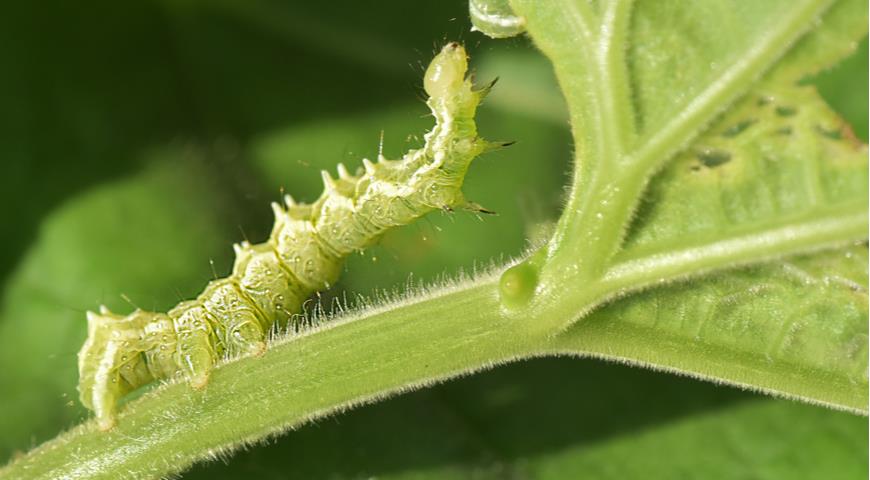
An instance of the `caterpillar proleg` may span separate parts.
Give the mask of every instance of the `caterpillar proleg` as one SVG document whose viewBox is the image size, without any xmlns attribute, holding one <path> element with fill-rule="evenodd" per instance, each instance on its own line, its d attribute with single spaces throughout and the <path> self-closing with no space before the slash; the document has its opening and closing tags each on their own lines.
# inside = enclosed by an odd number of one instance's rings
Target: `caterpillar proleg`
<svg viewBox="0 0 870 480">
<path fill-rule="evenodd" d="M 423 148 L 409 151 L 399 160 L 362 161 L 363 167 L 355 176 L 339 164 L 337 179 L 322 171 L 324 191 L 312 204 L 299 204 L 286 195 L 283 205 L 272 203 L 276 222 L 267 241 L 255 245 L 245 242 L 234 245 L 236 259 L 230 276 L 210 282 L 196 299 L 180 303 L 166 313 L 137 310 L 127 315 L 116 315 L 101 306 L 99 313 L 87 312 L 88 336 L 78 355 L 80 401 L 94 412 L 101 430 L 114 426 L 117 403 L 127 393 L 150 382 L 180 375 L 195 388 L 205 388 L 214 365 L 224 356 L 255 355 L 265 352 L 267 336 L 273 325 L 286 326 L 312 293 L 329 287 L 337 278 L 346 255 L 365 248 L 389 228 L 406 224 L 434 209 L 462 208 L 486 211 L 465 200 L 460 188 L 470 163 L 479 154 L 506 144 L 485 141 L 477 136 L 474 111 L 493 84 L 475 90 L 467 77 L 466 51 L 457 43 L 449 43 L 434 57 L 424 76 L 424 88 L 429 97 L 427 102 L 437 123 L 425 136 Z"/>
</svg>

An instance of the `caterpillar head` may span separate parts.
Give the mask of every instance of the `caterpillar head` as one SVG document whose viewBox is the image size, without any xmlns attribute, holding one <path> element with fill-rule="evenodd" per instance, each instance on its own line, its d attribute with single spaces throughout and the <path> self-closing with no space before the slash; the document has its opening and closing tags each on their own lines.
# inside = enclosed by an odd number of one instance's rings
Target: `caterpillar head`
<svg viewBox="0 0 870 480">
<path fill-rule="evenodd" d="M 431 98 L 440 98 L 452 95 L 462 87 L 467 69 L 467 59 L 465 50 L 458 42 L 451 42 L 444 46 L 432 61 L 427 69 L 424 78 L 424 89 Z"/>
</svg>

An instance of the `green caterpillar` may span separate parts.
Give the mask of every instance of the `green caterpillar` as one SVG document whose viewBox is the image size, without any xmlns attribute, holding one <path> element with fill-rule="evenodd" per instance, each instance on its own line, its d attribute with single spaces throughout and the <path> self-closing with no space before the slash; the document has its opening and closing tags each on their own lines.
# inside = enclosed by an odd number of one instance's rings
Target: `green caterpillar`
<svg viewBox="0 0 870 480">
<path fill-rule="evenodd" d="M 476 135 L 475 110 L 494 83 L 477 90 L 466 77 L 467 59 L 463 46 L 451 42 L 436 55 L 424 75 L 424 89 L 430 98 L 427 102 L 436 120 L 435 127 L 426 134 L 423 148 L 407 152 L 401 160 L 389 161 L 380 156 L 376 164 L 363 159 L 364 171 L 358 176 L 351 175 L 343 165 L 338 165 L 338 180 L 323 172 L 325 191 L 313 204 L 296 204 L 288 195 L 285 206 L 272 203 L 276 221 L 268 241 L 257 245 L 244 242 L 234 245 L 236 258 L 231 275 L 211 282 L 195 300 L 182 302 L 167 313 L 146 312 L 138 309 L 126 316 L 114 315 L 102 306 L 99 313 L 87 312 L 88 337 L 78 355 L 80 401 L 95 413 L 100 429 L 107 430 L 114 426 L 117 403 L 127 393 L 151 381 L 181 375 L 197 390 L 204 387 L 216 362 L 226 356 L 260 355 L 265 351 L 267 336 L 274 324 L 285 327 L 310 295 L 335 283 L 346 255 L 369 246 L 389 228 L 406 224 L 434 209 L 463 208 L 486 211 L 465 200 L 460 188 L 471 161 L 481 153 L 507 144 L 484 141 Z"/>
</svg>

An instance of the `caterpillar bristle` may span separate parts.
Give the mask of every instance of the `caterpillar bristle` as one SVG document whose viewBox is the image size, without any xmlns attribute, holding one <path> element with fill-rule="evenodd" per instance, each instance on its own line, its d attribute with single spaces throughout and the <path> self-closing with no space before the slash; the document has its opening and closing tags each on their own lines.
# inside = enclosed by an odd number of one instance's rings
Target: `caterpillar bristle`
<svg viewBox="0 0 870 480">
<path fill-rule="evenodd" d="M 480 206 L 479 207 L 476 211 L 483 214 L 492 215 L 498 215 L 497 211 L 490 210 L 484 207 Z"/>
<path fill-rule="evenodd" d="M 277 221 L 284 217 L 285 211 L 277 202 L 271 202 L 270 205 L 276 220 Z"/>
<path fill-rule="evenodd" d="M 336 184 L 334 179 L 330 176 L 329 172 L 325 170 L 321 170 L 321 176 L 325 191 L 325 195 L 336 190 Z"/>
<path fill-rule="evenodd" d="M 483 153 L 487 153 L 511 146 L 515 144 L 515 141 L 494 141 L 481 140 L 483 143 Z"/>
<path fill-rule="evenodd" d="M 474 202 L 468 202 L 463 205 L 463 209 L 476 213 L 480 213 L 490 215 L 497 215 L 497 212 L 486 208 Z"/>
<path fill-rule="evenodd" d="M 353 178 L 343 163 L 339 163 L 337 166 L 337 172 L 340 179 L 349 180 Z"/>
<path fill-rule="evenodd" d="M 376 172 L 376 168 L 374 163 L 373 163 L 368 159 L 363 157 L 362 162 L 363 166 L 366 174 L 370 176 L 374 176 Z"/>
<path fill-rule="evenodd" d="M 495 77 L 492 81 L 480 88 L 473 91 L 474 93 L 478 95 L 481 100 L 487 96 L 499 80 L 499 77 Z"/>
</svg>

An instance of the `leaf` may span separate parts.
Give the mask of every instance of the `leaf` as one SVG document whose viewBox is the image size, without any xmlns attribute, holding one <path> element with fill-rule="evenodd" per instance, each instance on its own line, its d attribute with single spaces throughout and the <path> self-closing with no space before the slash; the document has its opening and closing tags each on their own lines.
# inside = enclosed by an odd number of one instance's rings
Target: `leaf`
<svg viewBox="0 0 870 480">
<path fill-rule="evenodd" d="M 564 248 L 567 256 L 578 250 L 577 242 L 588 242 L 579 251 L 590 249 L 590 275 L 608 261 L 644 188 L 646 178 L 678 152 L 739 96 L 746 95 L 762 73 L 780 90 L 799 79 L 798 73 L 807 74 L 826 66 L 854 48 L 856 40 L 865 32 L 866 5 L 848 0 L 827 12 L 819 27 L 789 50 L 790 46 L 805 32 L 813 18 L 824 13 L 829 5 L 816 2 L 764 2 L 763 6 L 743 2 L 707 4 L 699 3 L 684 6 L 613 2 L 599 8 L 580 2 L 567 0 L 542 6 L 516 1 L 514 7 L 526 20 L 529 33 L 552 60 L 569 105 L 579 167 L 567 208 L 555 238 L 569 237 Z M 715 31 L 728 34 L 711 35 Z"/>
<path fill-rule="evenodd" d="M 584 355 L 589 345 L 593 356 L 603 354 L 693 376 L 732 382 L 744 388 L 773 392 L 864 413 L 867 403 L 867 247 L 862 244 L 851 248 L 790 259 L 716 275 L 700 280 L 652 289 L 608 305 L 577 324 L 559 338 L 552 347 L 554 352 Z"/>
<path fill-rule="evenodd" d="M 540 6 L 515 1 L 516 12 L 525 18 L 529 33 L 552 59 L 569 103 L 579 165 L 572 193 L 541 270 L 541 291 L 556 291 L 571 308 L 549 302 L 535 307 L 559 322 L 575 322 L 560 350 L 615 357 L 721 381 L 726 381 L 866 412 L 866 287 L 843 296 L 809 297 L 800 283 L 793 286 L 775 280 L 775 269 L 716 277 L 726 285 L 679 285 L 672 300 L 660 289 L 620 300 L 589 318 L 569 314 L 587 304 L 626 296 L 629 292 L 794 253 L 838 246 L 867 237 L 867 149 L 811 88 L 797 83 L 855 49 L 855 40 L 866 32 L 866 5 L 846 0 L 834 6 L 803 3 L 657 5 L 615 1 L 598 7 L 568 0 Z M 742 303 L 731 296 L 754 292 L 770 301 L 720 313 L 720 304 Z M 784 308 L 800 298 L 804 310 L 828 312 L 799 322 L 788 320 L 801 314 Z M 796 42 L 814 16 L 825 14 L 818 27 Z M 644 318 L 646 334 L 631 333 L 632 318 Z M 841 276 L 842 262 L 828 262 L 830 276 Z M 665 165 L 664 169 L 647 184 L 646 178 Z M 713 28 L 729 35 L 707 35 Z M 681 330 L 675 341 L 669 328 Z M 768 281 L 779 286 L 767 293 Z M 789 329 L 800 329 L 799 341 Z M 674 305 L 662 309 L 656 301 Z"/>
<path fill-rule="evenodd" d="M 628 234 L 624 250 L 619 256 L 624 259 L 689 245 L 706 243 L 752 232 L 760 232 L 778 225 L 806 223 L 865 211 L 867 195 L 867 148 L 853 137 L 847 125 L 825 106 L 812 87 L 784 87 L 775 85 L 757 89 L 733 107 L 654 178 Z"/>
<path fill-rule="evenodd" d="M 618 332 L 609 327 L 604 335 L 636 337 L 639 344 L 614 349 L 612 354 L 711 378 L 730 380 L 742 384 L 862 411 L 867 403 L 866 355 L 867 333 L 866 259 L 866 245 L 811 257 L 825 266 L 824 272 L 807 274 L 793 260 L 671 287 L 657 288 L 615 304 L 572 328 L 563 348 L 582 353 L 584 339 L 611 322 L 618 322 Z M 867 184 L 866 147 L 850 137 L 848 127 L 822 103 L 811 87 L 761 87 L 736 105 L 653 180 L 617 261 L 646 257 L 677 257 L 701 244 L 721 242 L 729 237 L 754 236 L 785 224 L 796 225 L 826 222 L 845 214 L 865 215 Z M 697 363 L 687 362 L 666 345 L 681 345 Z M 642 324 L 647 331 L 628 333 L 634 324 Z M 763 371 L 776 372 L 764 379 Z M 643 351 L 661 352 L 646 356 Z"/>
</svg>

